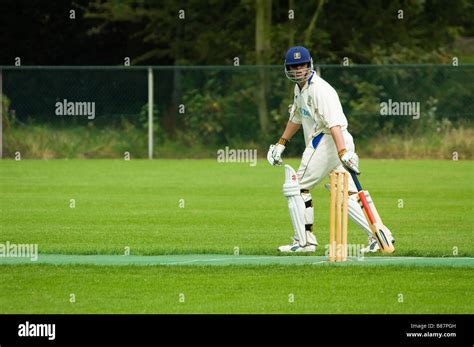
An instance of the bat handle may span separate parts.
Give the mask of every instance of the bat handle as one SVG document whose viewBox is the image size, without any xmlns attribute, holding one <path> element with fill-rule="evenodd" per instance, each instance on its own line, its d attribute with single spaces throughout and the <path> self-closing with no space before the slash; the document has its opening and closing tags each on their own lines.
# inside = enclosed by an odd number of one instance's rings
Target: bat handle
<svg viewBox="0 0 474 347">
<path fill-rule="evenodd" d="M 348 170 L 351 175 L 352 178 L 356 186 L 358 192 L 362 191 L 363 190 L 356 173 L 351 170 Z"/>
</svg>

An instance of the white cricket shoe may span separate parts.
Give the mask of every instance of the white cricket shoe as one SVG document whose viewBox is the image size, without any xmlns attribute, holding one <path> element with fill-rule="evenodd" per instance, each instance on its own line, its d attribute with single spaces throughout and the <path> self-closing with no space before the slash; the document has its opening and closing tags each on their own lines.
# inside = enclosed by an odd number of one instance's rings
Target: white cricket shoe
<svg viewBox="0 0 474 347">
<path fill-rule="evenodd" d="M 380 248 L 377 241 L 374 237 L 369 237 L 368 242 L 368 246 L 362 249 L 361 248 L 361 253 L 374 253 L 378 252 Z"/>
<path fill-rule="evenodd" d="M 300 246 L 298 242 L 294 240 L 292 244 L 286 245 L 285 245 L 278 247 L 278 251 L 282 252 L 283 253 L 296 253 L 311 252 L 315 252 L 316 250 L 316 245 L 307 245 L 303 247 Z"/>
<path fill-rule="evenodd" d="M 362 249 L 361 252 L 362 253 L 375 253 L 379 251 L 380 249 L 380 248 L 377 241 L 375 237 L 369 237 L 368 240 L 368 246 Z M 395 242 L 395 240 L 392 235 L 390 235 L 392 244 L 396 243 Z"/>
</svg>

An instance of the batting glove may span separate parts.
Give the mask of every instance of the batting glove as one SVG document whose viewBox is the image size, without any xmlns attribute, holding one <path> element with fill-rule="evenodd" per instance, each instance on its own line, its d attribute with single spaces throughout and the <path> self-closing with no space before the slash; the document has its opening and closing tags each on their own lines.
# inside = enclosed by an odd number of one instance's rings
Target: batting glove
<svg viewBox="0 0 474 347">
<path fill-rule="evenodd" d="M 359 163 L 359 159 L 356 153 L 351 151 L 347 151 L 345 148 L 338 153 L 341 161 L 345 169 L 349 171 L 355 172 L 356 174 L 360 174 L 359 168 L 358 167 Z"/>
<path fill-rule="evenodd" d="M 282 142 L 284 141 L 280 140 L 276 145 L 270 145 L 269 150 L 267 154 L 267 160 L 269 161 L 270 165 L 276 166 L 280 166 L 282 165 L 282 161 L 281 156 L 284 151 L 286 147 L 285 145 L 287 141 L 283 140 L 286 141 L 284 145 Z"/>
</svg>

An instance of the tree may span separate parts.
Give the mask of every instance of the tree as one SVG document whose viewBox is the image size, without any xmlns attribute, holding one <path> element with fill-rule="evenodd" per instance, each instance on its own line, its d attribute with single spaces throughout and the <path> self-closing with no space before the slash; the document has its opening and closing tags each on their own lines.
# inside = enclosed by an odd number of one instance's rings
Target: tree
<svg viewBox="0 0 474 347">
<path fill-rule="evenodd" d="M 256 10 L 255 41 L 256 61 L 257 65 L 260 65 L 259 72 L 260 82 L 259 89 L 257 92 L 257 101 L 260 124 L 261 130 L 263 135 L 266 135 L 268 130 L 268 118 L 267 101 L 270 84 L 268 70 L 261 66 L 268 65 L 269 61 L 271 46 L 270 36 L 271 28 L 271 24 L 272 0 L 255 0 Z"/>
</svg>

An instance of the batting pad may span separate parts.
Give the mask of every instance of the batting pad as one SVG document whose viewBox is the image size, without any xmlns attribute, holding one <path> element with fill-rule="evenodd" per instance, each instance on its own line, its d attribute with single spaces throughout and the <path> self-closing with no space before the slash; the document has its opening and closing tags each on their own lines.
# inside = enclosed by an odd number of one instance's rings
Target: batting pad
<svg viewBox="0 0 474 347">
<path fill-rule="evenodd" d="M 291 220 L 295 233 L 298 237 L 298 242 L 303 248 L 307 243 L 305 225 L 305 212 L 306 208 L 305 203 L 300 193 L 300 188 L 295 170 L 289 165 L 285 165 L 285 182 L 283 185 L 283 193 L 288 201 L 288 206 Z"/>
</svg>

